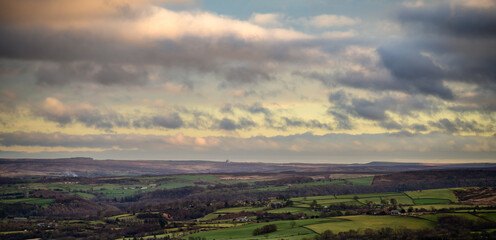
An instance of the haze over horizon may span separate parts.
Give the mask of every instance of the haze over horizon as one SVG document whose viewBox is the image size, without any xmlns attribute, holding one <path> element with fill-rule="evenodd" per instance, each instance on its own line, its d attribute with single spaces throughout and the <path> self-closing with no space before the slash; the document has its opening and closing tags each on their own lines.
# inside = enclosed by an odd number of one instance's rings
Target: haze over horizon
<svg viewBox="0 0 496 240">
<path fill-rule="evenodd" d="M 496 2 L 491 0 L 375 1 L 305 1 L 283 0 L 266 1 L 172 0 L 100 0 L 78 1 L 52 0 L 0 0 L 0 158 L 56 158 L 84 156 L 100 159 L 222 160 L 261 162 L 342 163 L 365 163 L 375 161 L 446 163 L 496 162 Z"/>
</svg>

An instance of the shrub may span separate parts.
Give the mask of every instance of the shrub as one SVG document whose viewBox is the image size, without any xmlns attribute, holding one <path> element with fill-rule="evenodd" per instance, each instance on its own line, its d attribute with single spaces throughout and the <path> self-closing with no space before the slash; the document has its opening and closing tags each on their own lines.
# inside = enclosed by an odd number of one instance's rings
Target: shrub
<svg viewBox="0 0 496 240">
<path fill-rule="evenodd" d="M 262 226 L 264 227 L 254 229 L 253 234 L 254 236 L 264 234 L 273 232 L 277 231 L 277 226 L 274 224 L 269 224 L 269 225 Z"/>
</svg>

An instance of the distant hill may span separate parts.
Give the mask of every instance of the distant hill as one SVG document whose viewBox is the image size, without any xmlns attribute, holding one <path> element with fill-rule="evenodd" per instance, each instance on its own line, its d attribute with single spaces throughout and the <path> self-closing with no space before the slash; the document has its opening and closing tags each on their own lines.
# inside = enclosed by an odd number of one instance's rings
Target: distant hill
<svg viewBox="0 0 496 240">
<path fill-rule="evenodd" d="M 4 177 L 80 176 L 89 177 L 112 176 L 166 175 L 171 174 L 200 173 L 253 173 L 294 172 L 319 172 L 342 173 L 383 173 L 438 169 L 485 168 L 496 167 L 496 164 L 490 163 L 460 164 L 435 164 L 413 163 L 381 162 L 372 162 L 364 164 L 316 164 L 294 163 L 275 163 L 231 162 L 202 161 L 198 160 L 182 161 L 148 160 L 136 160 L 132 161 L 124 160 L 97 160 L 81 157 L 79 158 L 47 159 L 0 159 L 0 175 Z"/>
</svg>

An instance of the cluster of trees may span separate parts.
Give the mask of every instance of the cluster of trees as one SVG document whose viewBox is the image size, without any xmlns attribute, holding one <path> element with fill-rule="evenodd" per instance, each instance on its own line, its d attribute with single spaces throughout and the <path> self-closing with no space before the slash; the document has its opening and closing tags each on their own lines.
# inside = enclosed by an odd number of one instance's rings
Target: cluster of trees
<svg viewBox="0 0 496 240">
<path fill-rule="evenodd" d="M 269 225 L 265 225 L 260 228 L 258 228 L 254 229 L 253 234 L 255 236 L 269 233 L 277 231 L 277 225 L 273 224 L 267 224 Z"/>
</svg>

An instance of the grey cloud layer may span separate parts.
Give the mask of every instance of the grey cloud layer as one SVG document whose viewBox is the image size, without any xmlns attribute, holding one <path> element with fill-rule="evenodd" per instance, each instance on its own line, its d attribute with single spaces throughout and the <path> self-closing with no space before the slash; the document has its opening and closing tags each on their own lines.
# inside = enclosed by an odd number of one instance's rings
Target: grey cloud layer
<svg viewBox="0 0 496 240">
<path fill-rule="evenodd" d="M 184 149 L 189 149 L 190 155 L 183 153 L 183 157 L 202 155 L 221 159 L 225 158 L 226 154 L 238 156 L 243 159 L 256 159 L 261 153 L 277 160 L 292 159 L 305 157 L 305 160 L 337 160 L 360 156 L 368 158 L 359 161 L 369 162 L 371 152 L 376 157 L 385 159 L 410 158 L 435 158 L 450 160 L 470 157 L 469 160 L 484 159 L 490 159 L 494 156 L 496 147 L 496 137 L 455 136 L 437 133 L 425 134 L 366 134 L 362 135 L 330 134 L 319 136 L 309 134 L 269 137 L 256 137 L 245 139 L 227 137 L 193 138 L 180 135 L 172 136 L 144 135 L 129 134 L 87 135 L 80 136 L 55 133 L 50 134 L 38 133 L 15 132 L 13 133 L 0 133 L 0 143 L 4 146 L 34 146 L 80 148 L 119 148 L 123 151 L 139 152 L 146 151 L 155 151 L 166 153 L 165 157 L 173 156 Z M 137 148 L 141 150 L 132 150 Z"/>
</svg>

